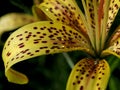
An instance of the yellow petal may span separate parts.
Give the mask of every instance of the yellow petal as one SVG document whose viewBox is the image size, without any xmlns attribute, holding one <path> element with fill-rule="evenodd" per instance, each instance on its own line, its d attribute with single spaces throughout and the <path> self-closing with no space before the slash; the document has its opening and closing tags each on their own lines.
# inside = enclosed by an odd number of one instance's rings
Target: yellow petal
<svg viewBox="0 0 120 90">
<path fill-rule="evenodd" d="M 109 40 L 106 45 L 106 49 L 104 50 L 103 51 L 101 55 L 102 56 L 104 56 L 112 54 L 120 58 L 120 26 L 118 26 L 118 27 L 115 31 L 111 36 Z"/>
<path fill-rule="evenodd" d="M 14 70 L 10 68 L 5 74 L 9 82 L 21 84 L 25 84 L 28 83 L 28 78 L 23 74 Z"/>
<path fill-rule="evenodd" d="M 39 8 L 35 5 L 33 5 L 32 8 L 33 15 L 36 19 L 37 20 L 41 20 L 39 21 L 45 20 L 49 20 L 49 19 Z"/>
<path fill-rule="evenodd" d="M 95 60 L 89 58 L 85 58 L 85 59 L 80 60 L 74 67 L 72 71 L 68 80 L 67 86 L 66 90 L 105 90 L 107 85 L 107 83 L 109 79 L 110 73 L 110 69 L 108 63 L 104 60 L 99 60 L 97 64 L 95 61 Z"/>
<path fill-rule="evenodd" d="M 70 26 L 78 31 L 84 33 L 82 34 L 87 34 L 86 31 L 86 29 L 81 18 L 81 15 L 82 11 L 81 13 L 77 5 L 78 4 L 76 4 L 71 0 L 70 1 L 70 2 L 66 0 L 45 0 L 43 3 L 38 6 L 38 8 L 40 8 L 51 20 L 61 22 Z"/>
<path fill-rule="evenodd" d="M 34 17 L 30 15 L 22 13 L 9 13 L 1 17 L 0 18 L 0 32 L 3 32 L 16 29 L 20 27 L 29 23 L 31 23 L 35 21 L 36 21 Z"/>
<path fill-rule="evenodd" d="M 98 2 L 95 0 L 82 0 L 82 3 L 84 8 L 87 24 L 88 28 L 87 31 L 91 42 L 94 49 L 96 48 L 96 52 L 100 51 L 99 50 L 99 44 L 100 46 L 98 39 L 100 39 L 100 34 L 98 24 L 99 23 L 98 20 L 98 12 L 96 11 L 100 8 L 98 8 L 99 6 Z"/>
<path fill-rule="evenodd" d="M 118 26 L 114 32 L 110 37 L 109 41 L 108 42 L 108 46 L 111 46 L 119 37 L 120 39 L 120 26 Z"/>
<path fill-rule="evenodd" d="M 108 14 L 109 12 L 108 19 L 107 26 L 107 30 L 108 32 L 117 14 L 120 7 L 120 0 L 110 0 L 110 4 Z"/>
<path fill-rule="evenodd" d="M 89 43 L 84 37 L 84 36 L 79 33 L 75 30 L 74 29 L 62 24 L 62 23 L 48 21 L 44 21 L 42 22 L 38 22 L 27 25 L 14 32 L 8 39 L 5 44 L 2 55 L 5 67 L 5 72 L 7 77 L 8 75 L 6 74 L 8 74 L 10 67 L 16 63 L 17 63 L 24 60 L 38 56 L 46 54 L 50 54 L 55 53 L 64 52 L 76 50 L 83 50 L 92 54 L 92 52 L 90 49 Z"/>
</svg>

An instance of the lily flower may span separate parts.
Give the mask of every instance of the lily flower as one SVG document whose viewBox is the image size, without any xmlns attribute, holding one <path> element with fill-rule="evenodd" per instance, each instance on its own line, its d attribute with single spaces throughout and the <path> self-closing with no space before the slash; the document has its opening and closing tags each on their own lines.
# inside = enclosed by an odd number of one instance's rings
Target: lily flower
<svg viewBox="0 0 120 90">
<path fill-rule="evenodd" d="M 116 28 L 114 33 L 110 36 L 109 35 L 110 28 L 118 12 L 120 5 L 120 0 L 81 0 L 82 2 L 83 7 L 83 11 L 79 8 L 75 0 L 44 0 L 41 4 L 37 5 L 37 9 L 42 10 L 43 13 L 49 17 L 50 18 L 46 21 L 41 21 L 29 24 L 24 26 L 20 28 L 10 35 L 5 44 L 3 50 L 2 55 L 5 67 L 5 74 L 9 82 L 11 82 L 19 84 L 24 84 L 28 83 L 28 79 L 27 76 L 13 69 L 12 66 L 17 63 L 37 56 L 58 53 L 66 52 L 70 51 L 81 50 L 88 54 L 88 57 L 84 58 L 77 63 L 72 70 L 72 71 L 68 80 L 66 90 L 105 90 L 109 79 L 110 73 L 110 69 L 109 65 L 105 59 L 103 58 L 106 56 L 111 54 L 116 56 L 120 58 L 120 37 L 119 31 L 120 33 L 120 27 Z"/>
</svg>

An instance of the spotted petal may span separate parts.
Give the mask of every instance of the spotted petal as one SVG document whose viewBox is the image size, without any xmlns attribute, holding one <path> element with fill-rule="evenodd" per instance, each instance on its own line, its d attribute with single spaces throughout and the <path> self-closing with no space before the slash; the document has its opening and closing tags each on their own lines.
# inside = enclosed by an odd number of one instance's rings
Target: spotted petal
<svg viewBox="0 0 120 90">
<path fill-rule="evenodd" d="M 107 26 L 107 32 L 109 30 L 117 14 L 120 7 L 120 0 L 110 0 L 109 12 Z"/>
<path fill-rule="evenodd" d="M 107 85 L 108 79 L 109 81 L 110 69 L 108 63 L 104 60 L 97 61 L 99 62 L 97 64 L 96 61 L 92 59 L 88 58 L 86 58 L 81 60 L 75 65 L 75 66 L 72 71 L 68 80 L 67 86 L 66 90 L 105 90 Z"/>
<path fill-rule="evenodd" d="M 45 20 L 49 20 L 49 18 L 36 6 L 38 5 L 33 5 L 32 7 L 32 11 L 33 15 L 36 19 L 41 21 Z"/>
<path fill-rule="evenodd" d="M 83 23 L 81 16 L 82 13 L 79 9 L 77 5 L 74 0 L 68 0 L 70 1 L 66 0 L 44 0 L 44 2 L 37 7 L 40 8 L 51 20 L 61 22 L 70 26 L 80 32 L 84 33 L 86 36 L 86 29 Z"/>
<path fill-rule="evenodd" d="M 104 45 L 108 35 L 108 33 L 113 22 L 117 14 L 120 7 L 120 0 L 99 0 L 99 4 L 98 15 L 98 21 L 99 25 L 98 23 L 99 31 L 101 38 L 100 37 L 101 41 L 101 43 L 100 41 L 101 45 L 100 48 L 101 46 L 101 51 L 104 47 Z M 96 40 L 97 42 L 99 38 L 96 38 Z M 106 12 L 107 11 L 109 12 Z M 98 35 L 99 37 L 99 34 Z"/>
<path fill-rule="evenodd" d="M 98 51 L 99 44 L 98 39 L 100 39 L 99 31 L 98 24 L 98 17 L 99 13 L 98 15 L 97 11 L 99 8 L 98 9 L 99 4 L 98 6 L 98 1 L 94 0 L 82 0 L 82 3 L 84 8 L 87 24 L 87 28 L 88 26 L 87 31 L 87 32 L 89 36 L 91 43 L 94 49 L 97 48 L 97 53 Z M 96 44 L 98 45 L 95 45 Z"/>
<path fill-rule="evenodd" d="M 64 52 L 76 50 L 83 50 L 87 52 L 92 54 L 92 52 L 90 49 L 89 42 L 85 39 L 83 35 L 82 35 L 78 32 L 72 28 L 68 26 L 62 24 L 62 23 L 48 21 L 44 21 L 42 22 L 38 22 L 27 25 L 23 27 L 16 31 L 10 36 L 5 44 L 2 55 L 4 61 L 5 69 L 5 73 L 9 81 L 12 82 L 22 84 L 27 83 L 27 79 L 26 76 L 16 71 L 11 69 L 11 65 L 12 67 L 14 64 L 27 59 L 35 57 L 40 55 L 57 53 L 62 52 Z M 16 78 L 15 80 L 14 77 L 15 76 L 17 77 L 17 81 L 19 81 L 20 82 L 16 82 Z"/>
<path fill-rule="evenodd" d="M 120 26 L 116 29 L 115 33 L 113 33 L 112 37 L 111 37 L 107 46 L 105 50 L 103 50 L 102 55 L 103 56 L 112 54 L 120 58 Z"/>
</svg>

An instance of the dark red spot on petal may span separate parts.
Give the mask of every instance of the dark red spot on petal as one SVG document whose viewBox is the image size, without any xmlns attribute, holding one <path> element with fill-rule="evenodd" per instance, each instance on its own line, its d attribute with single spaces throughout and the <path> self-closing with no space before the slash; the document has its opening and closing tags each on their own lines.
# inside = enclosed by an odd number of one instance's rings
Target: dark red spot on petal
<svg viewBox="0 0 120 90">
<path fill-rule="evenodd" d="M 37 27 L 33 27 L 33 29 L 39 29 Z"/>
<path fill-rule="evenodd" d="M 80 81 L 77 81 L 78 84 L 80 84 Z"/>
<path fill-rule="evenodd" d="M 10 56 L 12 54 L 9 52 L 8 51 L 7 56 Z"/>
<path fill-rule="evenodd" d="M 94 76 L 90 77 L 93 79 L 96 77 Z"/>
<path fill-rule="evenodd" d="M 82 87 L 81 85 L 80 90 L 84 90 L 83 85 Z"/>
<path fill-rule="evenodd" d="M 50 51 L 51 50 L 46 50 L 46 53 L 49 53 Z"/>
<path fill-rule="evenodd" d="M 74 85 L 77 83 L 73 82 L 73 86 Z"/>
</svg>

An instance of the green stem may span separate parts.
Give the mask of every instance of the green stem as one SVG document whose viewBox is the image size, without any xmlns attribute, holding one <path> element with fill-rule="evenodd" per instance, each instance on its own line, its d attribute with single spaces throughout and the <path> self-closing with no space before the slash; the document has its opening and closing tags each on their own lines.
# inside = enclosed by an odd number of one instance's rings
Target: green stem
<svg viewBox="0 0 120 90">
<path fill-rule="evenodd" d="M 72 60 L 67 53 L 62 53 L 66 60 L 68 64 L 71 68 L 71 70 L 74 66 L 74 62 L 73 64 Z"/>
<path fill-rule="evenodd" d="M 12 0 L 10 2 L 14 5 L 18 7 L 23 10 L 24 10 L 25 13 L 31 14 L 31 13 L 30 9 L 21 2 Z"/>
</svg>

